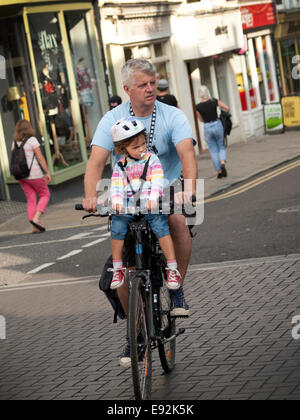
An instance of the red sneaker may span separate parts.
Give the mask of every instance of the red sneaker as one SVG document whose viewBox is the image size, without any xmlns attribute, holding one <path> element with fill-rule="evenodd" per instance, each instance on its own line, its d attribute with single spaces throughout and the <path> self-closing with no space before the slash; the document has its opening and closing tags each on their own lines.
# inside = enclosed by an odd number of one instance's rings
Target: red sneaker
<svg viewBox="0 0 300 420">
<path fill-rule="evenodd" d="M 118 288 L 122 286 L 124 284 L 125 278 L 125 268 L 123 267 L 124 268 L 120 269 L 113 270 L 113 276 L 110 288 L 113 290 Z"/>
<path fill-rule="evenodd" d="M 180 282 L 181 276 L 178 270 L 172 270 L 168 268 L 167 269 L 167 288 L 170 290 L 177 290 L 179 289 L 181 285 Z"/>
</svg>

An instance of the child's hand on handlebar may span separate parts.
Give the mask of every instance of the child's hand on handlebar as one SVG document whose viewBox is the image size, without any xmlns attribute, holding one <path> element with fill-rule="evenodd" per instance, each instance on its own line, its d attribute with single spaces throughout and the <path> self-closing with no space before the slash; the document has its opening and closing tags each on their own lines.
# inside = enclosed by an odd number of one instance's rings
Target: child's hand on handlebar
<svg viewBox="0 0 300 420">
<path fill-rule="evenodd" d="M 147 200 L 146 207 L 149 211 L 156 209 L 158 205 L 158 202 L 155 200 L 149 200 L 148 202 Z"/>
<path fill-rule="evenodd" d="M 112 209 L 119 213 L 122 211 L 123 206 L 120 204 L 112 204 Z"/>
</svg>

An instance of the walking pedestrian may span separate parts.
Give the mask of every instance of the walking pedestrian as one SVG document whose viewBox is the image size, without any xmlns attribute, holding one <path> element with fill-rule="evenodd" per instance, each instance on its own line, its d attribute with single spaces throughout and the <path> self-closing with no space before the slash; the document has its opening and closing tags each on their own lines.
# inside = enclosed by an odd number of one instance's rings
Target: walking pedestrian
<svg viewBox="0 0 300 420">
<path fill-rule="evenodd" d="M 109 101 L 109 105 L 110 109 L 111 110 L 118 106 L 122 103 L 122 100 L 120 96 L 116 95 L 111 97 L 110 97 Z"/>
<path fill-rule="evenodd" d="M 171 106 L 178 107 L 178 103 L 176 97 L 173 95 L 169 94 L 169 84 L 167 80 L 165 79 L 161 79 L 158 81 L 158 85 L 157 88 L 159 92 L 157 94 L 157 100 Z"/>
<path fill-rule="evenodd" d="M 220 100 L 211 97 L 209 90 L 205 85 L 200 86 L 199 94 L 201 102 L 196 105 L 197 118 L 202 122 L 204 122 L 204 129 L 205 137 L 212 159 L 215 168 L 217 172 L 217 178 L 219 179 L 227 176 L 227 171 L 225 166 L 226 162 L 226 149 L 224 141 L 224 129 L 221 121 L 218 117 L 217 107 L 219 107 L 229 113 L 229 107 Z"/>
<path fill-rule="evenodd" d="M 45 213 L 50 197 L 50 192 L 47 184 L 51 182 L 51 178 L 46 161 L 41 151 L 40 145 L 35 135 L 35 133 L 29 121 L 25 120 L 21 120 L 17 122 L 14 135 L 14 141 L 12 147 L 12 151 L 17 147 L 23 147 L 28 167 L 30 169 L 29 176 L 23 179 L 19 179 L 18 181 L 26 197 L 27 203 L 28 220 L 33 225 L 32 233 L 40 233 L 46 230 L 40 222 L 41 215 Z M 43 174 L 42 169 L 45 171 L 45 178 Z M 39 200 L 37 203 L 37 196 L 39 196 Z"/>
</svg>

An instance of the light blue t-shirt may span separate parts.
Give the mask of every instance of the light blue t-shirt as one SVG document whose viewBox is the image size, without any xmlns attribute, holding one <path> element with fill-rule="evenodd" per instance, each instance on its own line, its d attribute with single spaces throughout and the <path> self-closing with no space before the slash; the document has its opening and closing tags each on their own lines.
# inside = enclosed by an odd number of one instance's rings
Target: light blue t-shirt
<svg viewBox="0 0 300 420">
<path fill-rule="evenodd" d="M 194 138 L 192 129 L 184 113 L 179 109 L 160 102 L 156 100 L 156 119 L 154 135 L 152 145 L 156 147 L 158 156 L 163 167 L 165 179 L 171 183 L 179 178 L 182 170 L 181 162 L 177 153 L 176 148 L 177 144 L 183 140 L 189 138 Z M 101 120 L 97 128 L 91 145 L 95 145 L 100 146 L 110 151 L 114 150 L 114 145 L 110 133 L 112 127 L 120 118 L 128 118 L 130 115 L 130 103 L 128 101 L 105 114 Z M 147 133 L 149 133 L 152 119 L 152 115 L 145 117 L 136 117 L 144 123 Z"/>
</svg>

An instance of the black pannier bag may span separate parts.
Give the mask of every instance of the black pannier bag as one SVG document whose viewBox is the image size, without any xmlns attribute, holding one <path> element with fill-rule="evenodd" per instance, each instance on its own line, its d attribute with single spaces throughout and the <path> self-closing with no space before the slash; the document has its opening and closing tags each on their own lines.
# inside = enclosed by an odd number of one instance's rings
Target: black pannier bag
<svg viewBox="0 0 300 420">
<path fill-rule="evenodd" d="M 113 322 L 117 324 L 117 317 L 123 320 L 126 316 L 124 312 L 121 304 L 116 290 L 112 290 L 110 287 L 113 275 L 113 271 L 108 271 L 109 268 L 113 268 L 112 256 L 110 256 L 106 262 L 104 266 L 102 274 L 100 278 L 99 285 L 100 290 L 104 292 L 111 305 L 114 310 L 114 317 Z"/>
<path fill-rule="evenodd" d="M 28 166 L 25 153 L 24 146 L 28 139 L 24 139 L 26 140 L 23 140 L 20 146 L 18 146 L 16 140 L 14 143 L 14 148 L 12 151 L 10 165 L 10 171 L 13 176 L 18 180 L 24 179 L 28 177 L 30 173 L 35 155 L 33 155 L 33 157 L 30 168 Z"/>
<path fill-rule="evenodd" d="M 117 323 L 118 316 L 121 320 L 126 318 L 125 314 L 117 294 L 117 290 L 112 290 L 110 287 L 112 281 L 113 273 L 112 271 L 108 271 L 109 268 L 113 268 L 112 255 L 107 260 L 105 264 L 100 278 L 99 285 L 100 290 L 104 292 L 114 311 L 114 315 L 113 322 Z M 130 233 L 127 232 L 124 245 L 123 256 L 123 260 L 126 264 L 127 267 L 135 267 L 135 255 L 133 243 L 133 239 Z"/>
</svg>

